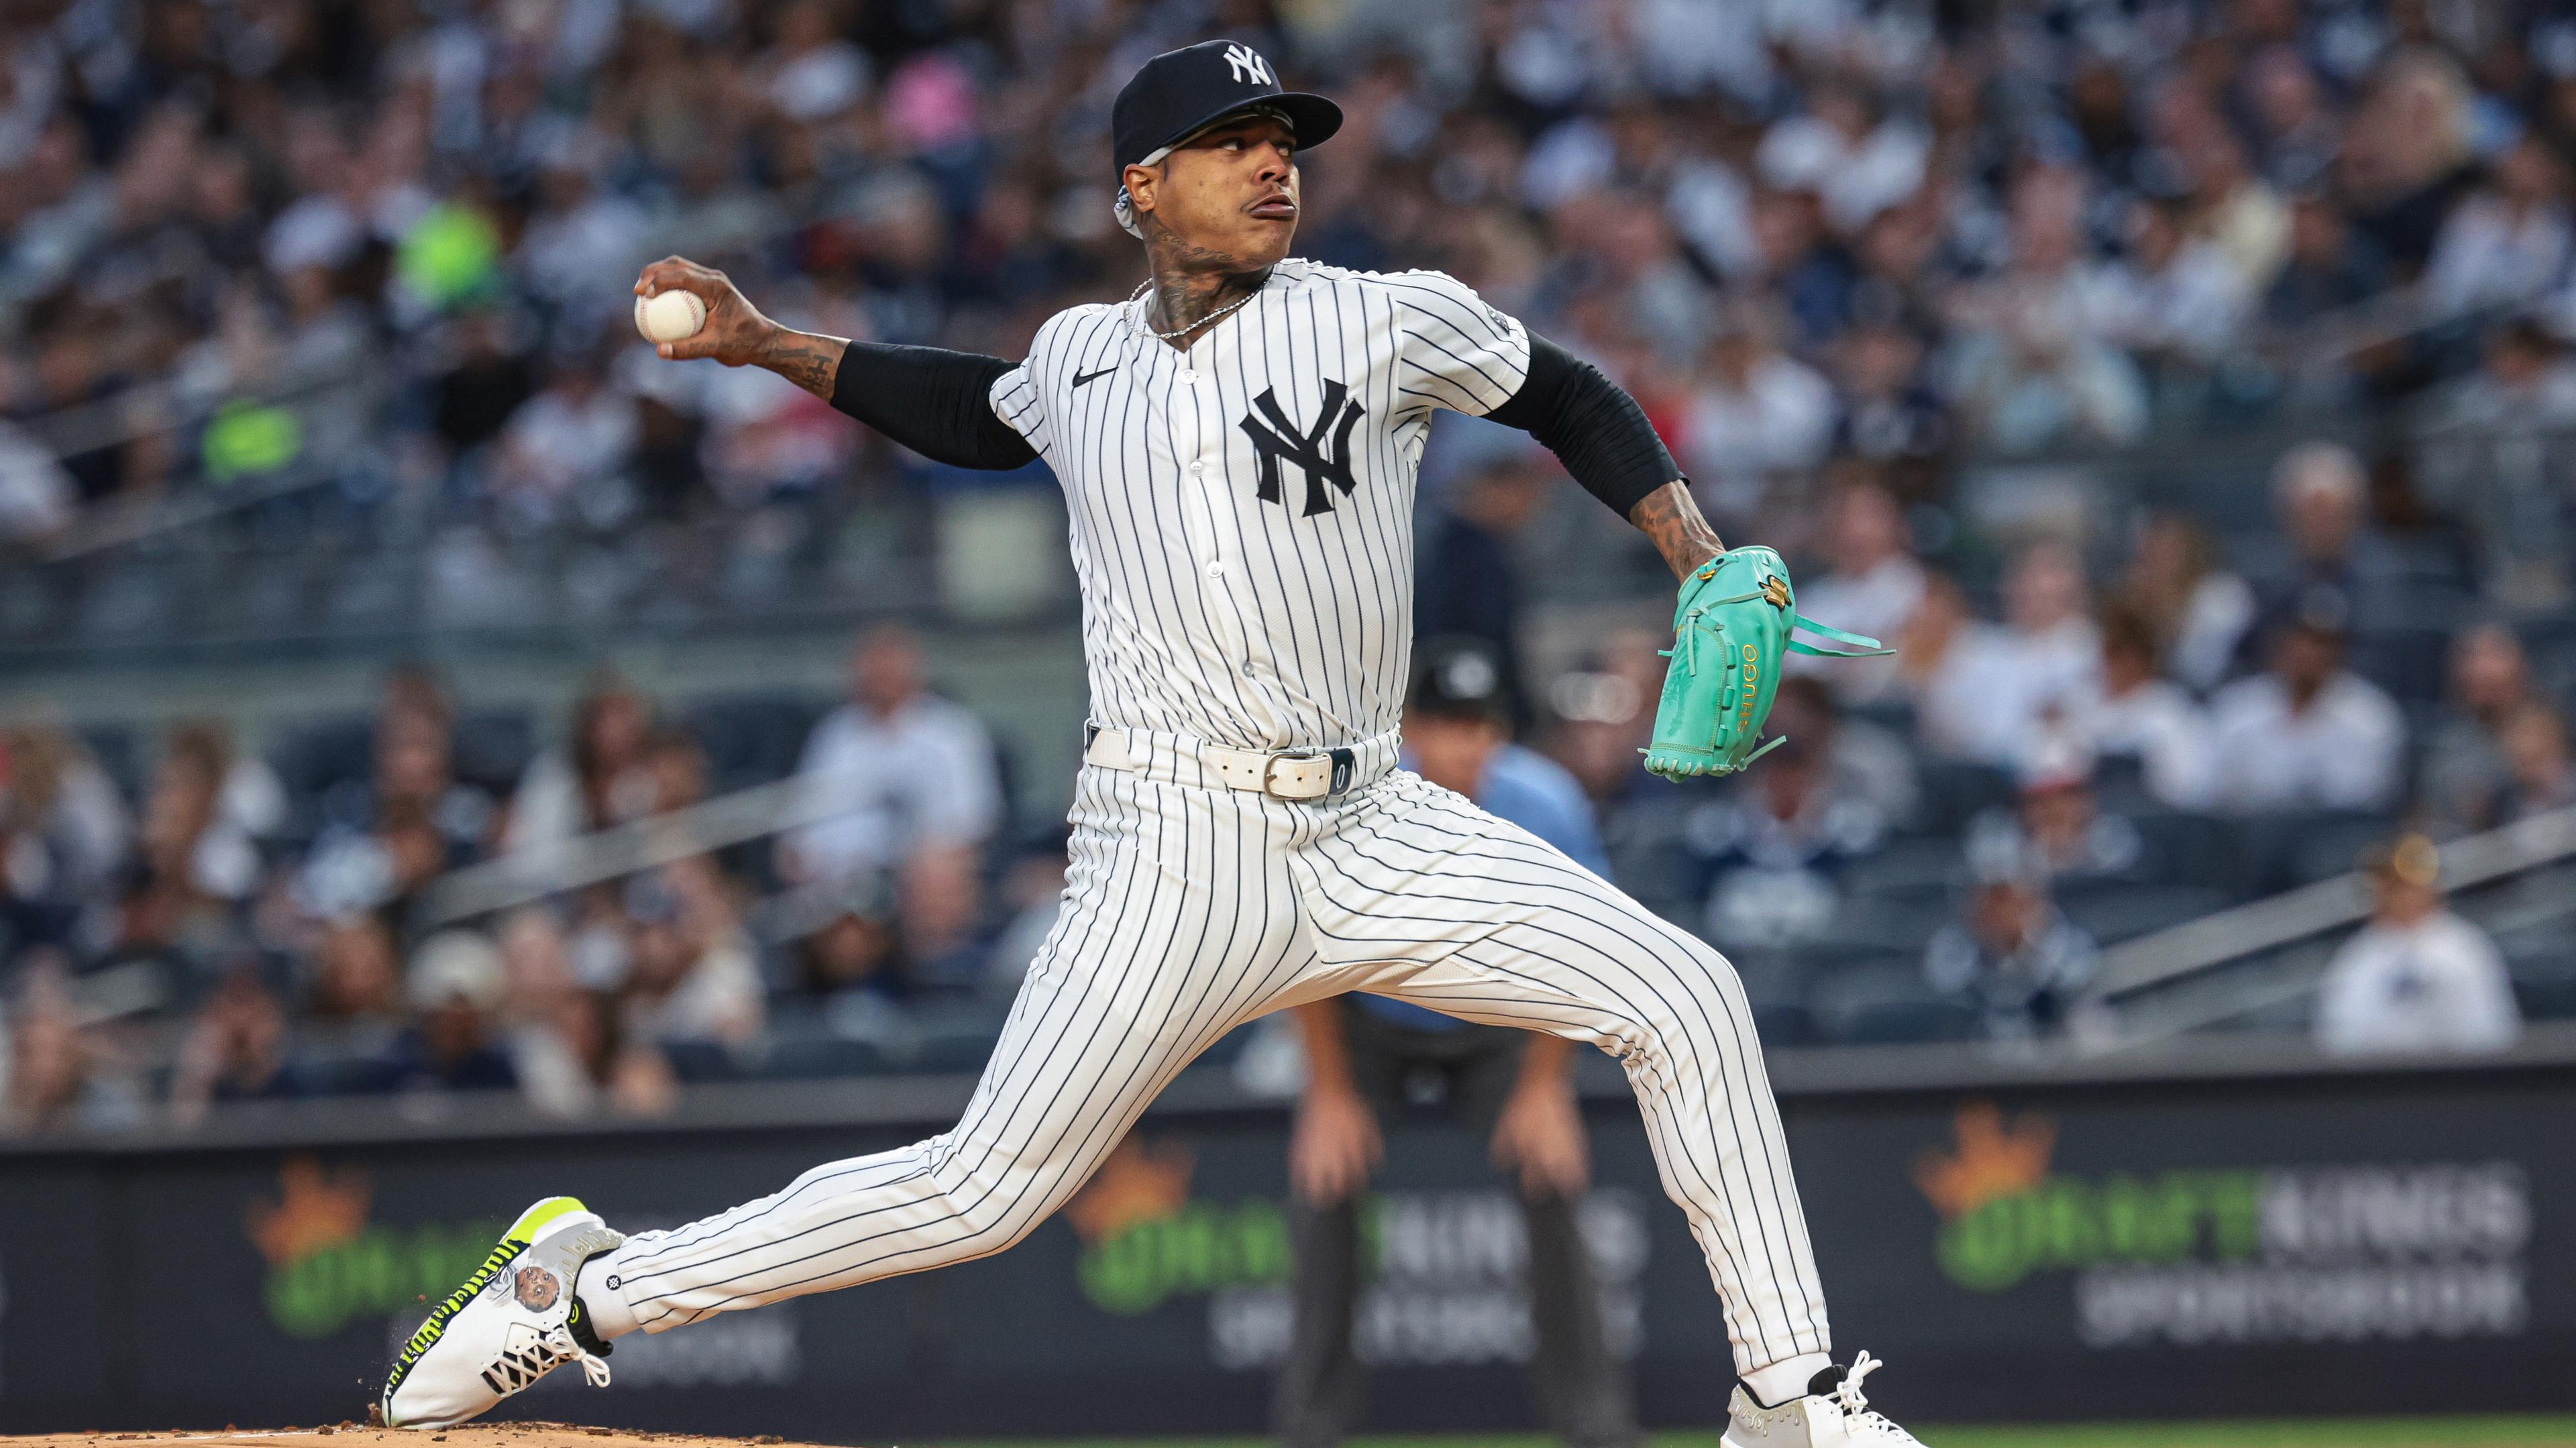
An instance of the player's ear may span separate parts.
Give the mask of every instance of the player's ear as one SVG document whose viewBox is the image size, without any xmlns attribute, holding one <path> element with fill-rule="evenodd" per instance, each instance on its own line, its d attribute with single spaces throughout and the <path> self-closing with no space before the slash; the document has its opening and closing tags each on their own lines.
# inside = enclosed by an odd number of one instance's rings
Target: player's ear
<svg viewBox="0 0 2576 1448">
<path fill-rule="evenodd" d="M 1134 211 L 1140 216 L 1154 210 L 1155 186 L 1162 177 L 1163 168 L 1159 166 L 1130 165 L 1124 169 L 1122 179 Z"/>
</svg>

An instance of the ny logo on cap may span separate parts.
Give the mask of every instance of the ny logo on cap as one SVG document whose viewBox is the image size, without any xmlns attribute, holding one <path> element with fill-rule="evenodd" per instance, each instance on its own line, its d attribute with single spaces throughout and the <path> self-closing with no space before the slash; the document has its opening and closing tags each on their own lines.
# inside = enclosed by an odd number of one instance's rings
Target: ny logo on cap
<svg viewBox="0 0 2576 1448">
<path fill-rule="evenodd" d="M 1247 46 L 1239 43 L 1230 43 L 1223 54 L 1232 78 L 1237 83 L 1252 83 L 1274 86 L 1277 82 L 1265 59 Z"/>
</svg>

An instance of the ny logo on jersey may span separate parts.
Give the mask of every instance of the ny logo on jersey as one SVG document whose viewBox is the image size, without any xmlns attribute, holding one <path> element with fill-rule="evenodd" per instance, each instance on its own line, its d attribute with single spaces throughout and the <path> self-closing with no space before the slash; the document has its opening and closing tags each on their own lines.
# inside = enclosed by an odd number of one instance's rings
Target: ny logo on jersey
<svg viewBox="0 0 2576 1448">
<path fill-rule="evenodd" d="M 1251 83 L 1275 86 L 1276 80 L 1265 59 L 1246 45 L 1229 43 L 1224 53 L 1224 58 L 1229 67 L 1232 79 L 1237 83 Z"/>
<path fill-rule="evenodd" d="M 1350 441 L 1365 409 L 1348 398 L 1344 383 L 1327 379 L 1323 385 L 1323 405 L 1312 427 L 1301 430 L 1287 417 L 1276 400 L 1275 389 L 1267 389 L 1252 401 L 1260 419 L 1248 412 L 1238 423 L 1259 453 L 1257 497 L 1262 501 L 1284 504 L 1281 483 L 1282 461 L 1298 465 L 1307 480 L 1302 517 L 1334 510 L 1328 482 L 1346 497 L 1355 490 L 1356 480 L 1351 469 Z"/>
</svg>

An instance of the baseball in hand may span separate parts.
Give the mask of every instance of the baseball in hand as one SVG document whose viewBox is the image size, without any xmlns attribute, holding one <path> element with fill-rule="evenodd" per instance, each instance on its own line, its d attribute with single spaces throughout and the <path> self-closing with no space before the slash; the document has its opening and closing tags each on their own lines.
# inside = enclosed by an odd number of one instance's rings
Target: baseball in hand
<svg viewBox="0 0 2576 1448">
<path fill-rule="evenodd" d="M 704 324 L 707 313 L 705 303 L 692 291 L 675 288 L 636 298 L 634 309 L 635 324 L 642 336 L 653 343 L 677 342 L 695 335 Z"/>
</svg>

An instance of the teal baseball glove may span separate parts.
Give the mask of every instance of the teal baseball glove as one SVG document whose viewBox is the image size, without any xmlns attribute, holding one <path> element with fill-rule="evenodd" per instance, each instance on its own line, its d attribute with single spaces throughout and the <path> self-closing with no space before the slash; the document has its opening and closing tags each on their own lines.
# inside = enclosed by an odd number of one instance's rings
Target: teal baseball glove
<svg viewBox="0 0 2576 1448">
<path fill-rule="evenodd" d="M 1830 628 L 1796 615 L 1786 565 L 1772 548 L 1751 546 L 1726 551 L 1691 573 L 1681 584 L 1674 620 L 1675 638 L 1649 750 L 1644 750 L 1647 770 L 1672 780 L 1738 772 L 1784 739 L 1757 742 L 1777 691 L 1785 653 L 1858 658 L 1892 653 L 1876 640 Z M 1820 649 L 1790 636 L 1796 628 L 1858 647 L 1850 651 Z"/>
</svg>

